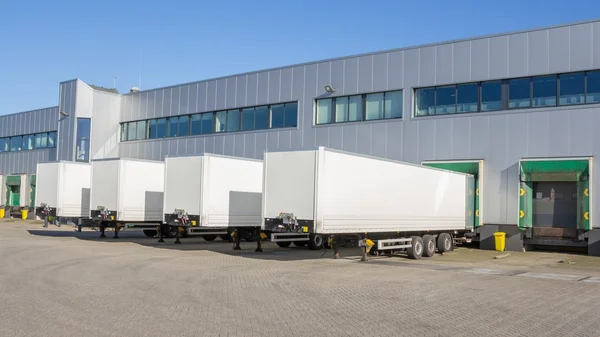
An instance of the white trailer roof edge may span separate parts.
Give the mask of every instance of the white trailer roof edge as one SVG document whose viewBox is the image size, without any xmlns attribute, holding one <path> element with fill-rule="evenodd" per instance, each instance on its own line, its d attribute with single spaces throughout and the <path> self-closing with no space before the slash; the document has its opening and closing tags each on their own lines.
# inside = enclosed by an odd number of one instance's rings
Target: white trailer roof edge
<svg viewBox="0 0 600 337">
<path fill-rule="evenodd" d="M 220 154 L 205 152 L 207 153 L 201 154 L 196 154 L 178 155 L 168 156 L 170 155 L 165 156 L 165 160 L 171 158 L 184 158 L 203 157 L 214 157 L 225 158 L 243 160 L 259 162 L 263 162 L 263 160 L 261 159 L 251 158 L 236 156 Z"/>
<path fill-rule="evenodd" d="M 107 158 L 95 159 L 91 161 L 92 163 L 95 162 L 114 161 L 122 160 L 123 161 L 131 161 L 140 162 L 159 163 L 163 163 L 164 165 L 164 161 L 150 160 L 143 159 L 129 158 L 114 157 L 112 158 Z"/>
</svg>

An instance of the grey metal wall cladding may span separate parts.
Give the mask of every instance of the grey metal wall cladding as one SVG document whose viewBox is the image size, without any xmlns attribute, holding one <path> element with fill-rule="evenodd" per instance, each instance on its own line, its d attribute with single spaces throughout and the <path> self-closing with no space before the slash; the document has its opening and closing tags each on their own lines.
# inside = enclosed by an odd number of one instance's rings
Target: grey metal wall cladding
<svg viewBox="0 0 600 337">
<path fill-rule="evenodd" d="M 56 160 L 56 149 L 42 149 L 40 150 L 34 150 L 15 152 L 8 152 L 0 153 L 0 175 L 19 174 L 35 174 L 37 163 L 47 162 Z"/>
<path fill-rule="evenodd" d="M 58 126 L 58 107 L 51 107 L 47 108 L 35 110 L 8 115 L 0 116 L 0 137 L 4 137 L 16 135 L 29 134 L 41 132 L 56 131 Z"/>
<path fill-rule="evenodd" d="M 74 156 L 76 112 L 77 80 L 69 81 L 60 83 L 59 88 L 59 112 L 64 112 L 68 114 L 68 116 L 60 116 L 58 123 L 58 145 L 57 149 L 58 153 L 58 160 L 72 161 L 76 157 Z"/>
</svg>

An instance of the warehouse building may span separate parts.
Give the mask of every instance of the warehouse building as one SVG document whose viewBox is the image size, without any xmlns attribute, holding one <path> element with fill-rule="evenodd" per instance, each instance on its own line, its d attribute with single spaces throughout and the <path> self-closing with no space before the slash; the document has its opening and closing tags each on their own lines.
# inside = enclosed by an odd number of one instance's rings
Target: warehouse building
<svg viewBox="0 0 600 337">
<path fill-rule="evenodd" d="M 79 80 L 61 82 L 59 106 L 0 117 L 0 173 L 2 177 L 2 203 L 9 207 L 30 207 L 35 186 L 35 164 L 49 161 L 84 161 L 112 157 L 162 160 L 167 156 L 214 153 L 261 159 L 265 151 L 305 149 L 323 146 L 364 154 L 472 173 L 477 179 L 475 219 L 483 248 L 493 247 L 491 233 L 501 230 L 508 234 L 508 249 L 521 249 L 524 245 L 569 246 L 589 248 L 590 254 L 600 255 L 600 224 L 595 219 L 593 209 L 600 206 L 593 193 L 597 188 L 594 160 L 600 150 L 600 137 L 594 133 L 594 125 L 600 125 L 600 20 L 547 28 L 364 54 L 236 75 L 161 88 L 120 94 L 114 90 L 91 86 Z"/>
</svg>

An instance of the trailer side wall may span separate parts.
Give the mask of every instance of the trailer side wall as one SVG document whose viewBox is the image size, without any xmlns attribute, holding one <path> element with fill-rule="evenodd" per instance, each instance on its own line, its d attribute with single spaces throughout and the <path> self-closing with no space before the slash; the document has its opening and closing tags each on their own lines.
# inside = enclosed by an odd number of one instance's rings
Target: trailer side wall
<svg viewBox="0 0 600 337">
<path fill-rule="evenodd" d="M 60 168 L 60 163 L 41 163 L 37 164 L 36 173 L 36 187 L 35 206 L 39 208 L 42 203 L 44 203 L 51 207 L 58 207 L 59 172 Z"/>
<path fill-rule="evenodd" d="M 195 156 L 193 157 L 170 157 L 165 159 L 165 175 L 164 198 L 164 213 L 168 213 L 172 212 L 176 209 L 183 209 L 190 215 L 201 215 L 201 180 L 203 161 L 203 156 Z"/>
<path fill-rule="evenodd" d="M 163 222 L 164 173 L 164 163 L 160 162 L 152 162 L 128 160 L 120 160 L 119 185 L 119 206 L 117 210 L 118 221 L 154 221 Z"/>
<path fill-rule="evenodd" d="M 91 165 L 87 164 L 69 163 L 60 163 L 60 175 L 58 189 L 58 194 L 59 206 L 57 209 L 57 215 L 65 217 L 89 217 L 90 209 Z"/>
<path fill-rule="evenodd" d="M 91 200 L 90 205 L 90 210 L 95 210 L 99 206 L 103 206 L 110 210 L 117 210 L 118 192 L 119 161 L 115 160 L 110 160 L 106 161 L 98 161 L 92 162 Z"/>
</svg>

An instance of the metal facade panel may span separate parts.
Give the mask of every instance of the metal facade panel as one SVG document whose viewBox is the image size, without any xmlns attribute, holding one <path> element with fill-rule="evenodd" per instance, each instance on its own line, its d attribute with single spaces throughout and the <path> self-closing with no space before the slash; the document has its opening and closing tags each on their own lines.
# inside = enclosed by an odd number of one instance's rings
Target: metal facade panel
<svg viewBox="0 0 600 337">
<path fill-rule="evenodd" d="M 548 30 L 530 32 L 528 35 L 528 52 L 527 50 L 528 63 L 527 67 L 529 75 L 547 74 L 549 70 L 549 35 Z"/>
<path fill-rule="evenodd" d="M 528 116 L 525 114 L 507 114 L 508 123 L 508 129 L 510 133 L 508 139 L 508 154 L 507 158 L 509 162 L 518 162 L 520 158 L 524 158 L 529 156 L 529 152 L 528 148 L 529 144 L 528 121 Z"/>
<path fill-rule="evenodd" d="M 163 90 L 162 105 L 160 115 L 162 117 L 167 117 L 171 115 L 171 111 L 172 103 L 171 105 L 172 95 L 172 88 L 167 88 Z"/>
<path fill-rule="evenodd" d="M 224 138 L 224 145 L 223 154 L 233 156 L 234 154 L 235 140 L 235 136 L 232 134 L 228 135 L 227 134 Z"/>
<path fill-rule="evenodd" d="M 175 87 L 171 88 L 171 99 L 170 116 L 173 116 L 181 114 L 181 104 L 180 106 L 181 100 L 181 92 L 183 88 L 181 87 Z"/>
<path fill-rule="evenodd" d="M 279 138 L 279 149 L 282 150 L 287 150 L 292 149 L 291 142 L 291 136 L 293 132 L 297 132 L 298 131 L 287 130 L 283 130 L 278 132 Z"/>
<path fill-rule="evenodd" d="M 500 36 L 500 37 L 489 38 L 489 78 L 498 79 L 508 77 L 509 59 L 509 53 L 508 36 Z M 522 62 L 526 62 L 523 59 Z"/>
<path fill-rule="evenodd" d="M 342 133 L 342 146 L 344 151 L 357 152 L 358 142 L 357 124 L 349 124 L 347 125 L 341 126 L 343 130 Z"/>
<path fill-rule="evenodd" d="M 189 86 L 188 95 L 188 107 L 187 109 L 189 113 L 194 113 L 198 112 L 197 103 L 198 105 L 198 84 L 192 84 Z"/>
<path fill-rule="evenodd" d="M 306 94 L 309 95 L 309 93 L 312 97 L 317 96 L 327 95 L 327 93 L 324 86 L 331 85 L 331 66 L 330 62 L 323 62 L 325 63 L 320 63 L 316 65 L 317 76 L 316 87 L 314 91 L 307 89 Z M 338 95 L 337 92 L 332 95 Z"/>
<path fill-rule="evenodd" d="M 570 126 L 571 116 L 561 111 L 548 111 L 549 125 L 549 137 L 548 141 L 549 147 L 554 155 L 560 156 L 562 154 L 569 153 L 572 146 L 570 136 Z"/>
<path fill-rule="evenodd" d="M 215 141 L 216 137 L 204 137 L 199 139 L 203 140 L 203 151 L 206 153 L 217 153 L 215 147 Z M 198 150 L 199 149 L 201 148 L 199 143 L 198 142 L 196 146 Z"/>
<path fill-rule="evenodd" d="M 357 130 L 357 153 L 369 155 L 371 154 L 372 142 L 372 123 L 368 123 L 364 124 L 359 122 L 356 126 Z"/>
<path fill-rule="evenodd" d="M 373 85 L 372 91 L 383 91 L 387 90 L 388 86 L 388 78 L 391 74 L 389 73 L 388 66 L 388 53 L 383 53 L 379 54 L 375 54 L 373 57 L 373 69 L 372 73 Z"/>
<path fill-rule="evenodd" d="M 186 85 L 182 87 L 181 87 L 179 95 L 179 101 L 178 114 L 186 114 L 190 113 L 189 108 L 189 97 L 190 85 Z"/>
<path fill-rule="evenodd" d="M 443 160 L 452 159 L 452 150 L 454 141 L 453 134 L 453 121 L 456 119 L 450 118 L 444 118 L 440 119 L 437 119 L 435 124 L 434 143 L 434 154 L 435 152 L 434 158 L 437 160 Z"/>
<path fill-rule="evenodd" d="M 130 114 L 130 120 L 139 120 L 143 118 L 140 113 L 140 93 L 135 93 L 131 95 L 130 94 L 131 104 L 130 109 L 131 113 Z"/>
<path fill-rule="evenodd" d="M 268 95 L 269 93 L 269 72 L 262 72 L 258 74 L 258 87 L 257 104 L 261 105 L 264 104 L 268 103 L 269 99 Z"/>
<path fill-rule="evenodd" d="M 248 76 L 243 75 L 245 76 L 240 76 L 236 77 L 236 100 L 235 105 L 238 106 L 245 106 L 247 105 L 246 101 L 247 91 L 247 82 Z"/>
<path fill-rule="evenodd" d="M 394 122 L 386 123 L 387 128 L 386 139 L 386 157 L 395 160 L 402 160 L 402 148 L 403 126 L 403 122 L 397 121 L 399 122 Z"/>
<path fill-rule="evenodd" d="M 470 135 L 470 123 L 471 119 L 467 117 L 462 118 L 454 118 L 452 125 L 452 134 L 453 138 L 452 147 L 452 152 L 451 157 L 457 159 L 473 159 L 470 155 L 471 140 Z"/>
<path fill-rule="evenodd" d="M 244 135 L 244 156 L 250 158 L 254 158 L 256 157 L 255 152 L 255 143 L 256 133 L 250 133 Z"/>
<path fill-rule="evenodd" d="M 486 158 L 489 154 L 489 132 L 490 128 L 488 116 L 479 116 L 472 119 L 471 124 L 471 147 L 470 154 L 472 158 Z"/>
<path fill-rule="evenodd" d="M 214 111 L 218 109 L 217 106 L 217 81 L 210 81 L 206 83 L 207 87 L 206 105 L 207 109 L 206 111 Z"/>
<path fill-rule="evenodd" d="M 246 83 L 247 87 L 246 101 L 246 105 L 249 106 L 257 105 L 258 93 L 258 73 L 254 73 L 252 74 L 247 75 L 247 79 Z"/>
<path fill-rule="evenodd" d="M 549 32 L 549 72 L 564 72 L 570 70 L 570 48 L 565 47 L 570 45 L 569 28 L 559 28 L 555 29 L 551 29 Z M 535 61 L 534 59 L 530 59 L 530 63 Z"/>
<path fill-rule="evenodd" d="M 380 123 L 372 123 L 371 126 L 372 138 L 370 155 L 386 158 L 387 156 L 387 135 L 388 129 L 387 127 L 388 123 L 384 123 L 378 122 Z"/>
<path fill-rule="evenodd" d="M 488 152 L 479 158 L 496 158 L 496 162 L 504 163 L 508 157 L 508 120 L 507 115 L 493 115 L 488 118 L 489 130 L 489 134 L 487 137 L 489 140 L 489 152 Z"/>
<path fill-rule="evenodd" d="M 588 156 L 593 153 L 600 153 L 600 148 L 594 149 L 594 144 L 600 144 L 592 137 L 597 137 L 598 132 L 595 132 L 597 125 L 600 125 L 600 119 L 595 109 L 582 108 L 584 109 L 575 110 L 569 114 L 570 123 L 569 124 L 570 145 L 569 154 L 571 156 Z"/>
<path fill-rule="evenodd" d="M 259 159 L 263 157 L 264 153 L 267 149 L 266 137 L 266 133 L 256 133 L 255 136 L 255 147 L 254 158 L 255 158 Z"/>
<path fill-rule="evenodd" d="M 484 80 L 489 79 L 490 73 L 490 63 L 489 65 L 490 57 L 490 39 L 480 39 L 471 41 L 470 46 L 470 80 Z M 459 74 L 457 69 L 455 76 L 464 76 Z"/>
<path fill-rule="evenodd" d="M 373 87 L 373 58 L 372 54 L 367 56 L 363 56 L 359 57 L 358 66 L 358 92 L 371 92 Z"/>
<path fill-rule="evenodd" d="M 418 64 L 419 74 L 419 79 L 418 86 L 430 86 L 436 84 L 436 49 L 435 45 L 430 47 L 419 48 L 419 60 Z M 410 65 L 414 67 L 414 64 Z"/>
<path fill-rule="evenodd" d="M 226 79 L 226 103 L 225 101 L 226 108 L 231 108 L 238 107 L 236 99 L 237 97 L 237 77 L 232 77 L 234 78 L 230 78 Z"/>
<path fill-rule="evenodd" d="M 452 59 L 453 63 L 449 66 L 453 69 L 452 76 L 453 74 L 453 81 L 458 83 L 465 82 L 469 82 L 471 79 L 471 42 L 469 41 L 457 43 L 453 45 L 453 52 Z"/>
<path fill-rule="evenodd" d="M 235 156 L 242 157 L 244 156 L 244 143 L 245 135 L 243 134 L 235 134 L 233 138 L 234 147 L 233 151 L 233 155 Z"/>
<path fill-rule="evenodd" d="M 593 35 L 593 24 L 585 24 L 581 25 L 570 26 L 569 35 L 570 48 L 563 48 L 563 51 L 568 50 L 569 52 L 570 70 L 578 70 L 594 68 L 594 64 L 593 51 L 594 45 L 598 45 L 600 40 L 600 37 Z M 594 36 L 596 39 L 596 43 L 594 44 Z"/>
<path fill-rule="evenodd" d="M 216 96 L 215 101 L 216 99 L 215 109 L 218 110 L 222 110 L 227 108 L 226 103 L 226 94 L 227 86 L 226 79 L 220 79 L 216 81 Z"/>
<path fill-rule="evenodd" d="M 156 90 L 154 94 L 155 98 L 154 111 L 154 117 L 164 117 L 163 100 L 164 94 L 164 90 Z M 125 105 L 129 98 L 130 97 L 127 96 L 123 97 L 122 105 Z"/>
<path fill-rule="evenodd" d="M 546 157 L 551 156 L 549 142 L 549 114 L 545 111 L 540 111 L 538 112 L 528 114 L 528 133 L 529 137 L 528 148 L 530 157 Z"/>
<path fill-rule="evenodd" d="M 329 145 L 329 129 L 332 127 L 326 126 L 324 127 L 319 127 L 315 129 L 315 141 L 314 145 L 318 147 L 319 146 L 323 146 L 328 147 Z"/>
<path fill-rule="evenodd" d="M 266 133 L 267 142 L 266 149 L 268 151 L 276 151 L 280 150 L 279 145 L 279 133 L 277 132 L 270 132 Z"/>
<path fill-rule="evenodd" d="M 444 44 L 436 47 L 436 57 L 435 68 L 436 84 L 444 84 L 453 83 L 454 81 L 453 75 L 454 71 L 454 67 L 453 66 L 454 62 L 453 58 L 454 54 L 454 44 Z"/>
<path fill-rule="evenodd" d="M 344 77 L 344 60 L 337 60 L 331 62 L 330 69 L 330 75 L 331 73 L 330 81 L 330 85 L 341 95 L 345 94 Z"/>
<path fill-rule="evenodd" d="M 417 157 L 415 161 L 420 162 L 427 160 L 435 160 L 435 129 L 436 119 L 429 119 L 429 120 L 418 121 Z"/>
<path fill-rule="evenodd" d="M 596 22 L 592 24 L 593 28 L 592 29 L 592 50 L 593 68 L 600 68 L 600 22 Z M 600 198 L 596 198 L 597 201 Z"/>
<path fill-rule="evenodd" d="M 223 135 L 219 135 L 214 137 L 214 153 L 219 154 L 224 154 L 225 137 Z"/>
<path fill-rule="evenodd" d="M 343 150 L 343 132 L 344 128 L 341 126 L 333 126 L 329 128 L 329 147 L 332 148 L 336 149 Z"/>
<path fill-rule="evenodd" d="M 388 89 L 390 90 L 399 89 L 403 87 L 404 65 L 404 51 L 396 51 L 388 53 L 388 64 L 387 68 L 388 74 Z"/>
<path fill-rule="evenodd" d="M 359 82 L 358 78 L 359 66 L 358 58 L 350 58 L 344 60 L 344 82 L 343 86 L 344 90 L 344 94 L 348 95 L 349 94 L 354 94 L 359 93 Z"/>
<path fill-rule="evenodd" d="M 522 34 L 508 35 L 508 77 L 515 77 L 522 76 L 528 73 L 528 34 L 523 32 Z"/>
<path fill-rule="evenodd" d="M 271 103 L 276 102 L 281 102 L 280 97 L 281 75 L 281 70 L 274 70 L 276 71 L 271 71 L 267 74 L 269 74 L 269 78 L 268 95 L 267 102 Z"/>
</svg>

